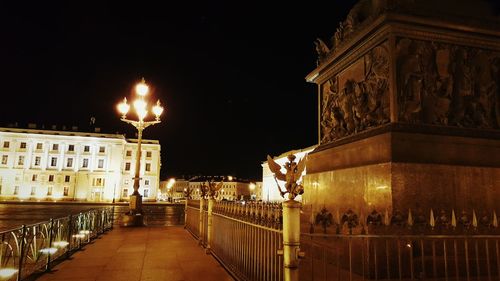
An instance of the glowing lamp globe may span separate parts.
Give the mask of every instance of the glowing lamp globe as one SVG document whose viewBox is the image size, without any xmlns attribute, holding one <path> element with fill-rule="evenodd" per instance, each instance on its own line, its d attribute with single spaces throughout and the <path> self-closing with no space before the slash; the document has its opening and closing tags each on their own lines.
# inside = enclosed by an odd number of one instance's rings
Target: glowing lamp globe
<svg viewBox="0 0 500 281">
<path fill-rule="evenodd" d="M 146 110 L 147 103 L 143 100 L 142 99 L 138 99 L 133 102 L 134 109 L 137 111 L 141 111 Z"/>
<path fill-rule="evenodd" d="M 136 87 L 136 91 L 138 95 L 143 97 L 148 93 L 149 89 L 149 88 L 145 82 L 144 81 L 142 82 L 137 84 Z"/>
<path fill-rule="evenodd" d="M 153 112 L 157 118 L 161 115 L 164 109 L 161 105 L 159 100 L 158 100 L 155 106 L 152 108 Z"/>
<path fill-rule="evenodd" d="M 137 110 L 136 108 L 136 112 L 139 119 L 142 120 L 147 116 L 148 111 L 144 109 L 141 109 Z"/>
<path fill-rule="evenodd" d="M 123 102 L 119 103 L 117 106 L 118 111 L 124 116 L 127 114 L 130 108 L 131 107 L 127 104 L 127 100 L 128 99 L 124 98 Z"/>
</svg>

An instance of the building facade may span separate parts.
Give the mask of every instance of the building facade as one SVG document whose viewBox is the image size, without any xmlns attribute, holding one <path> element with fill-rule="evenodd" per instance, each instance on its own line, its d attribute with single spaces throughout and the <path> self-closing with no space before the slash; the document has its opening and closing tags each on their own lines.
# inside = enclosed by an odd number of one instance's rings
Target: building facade
<svg viewBox="0 0 500 281">
<path fill-rule="evenodd" d="M 217 200 L 226 200 L 230 201 L 239 200 L 247 200 L 251 199 L 254 200 L 258 197 L 257 194 L 258 191 L 262 185 L 261 183 L 254 183 L 238 179 L 234 179 L 230 181 L 225 181 L 222 186 L 218 193 Z M 201 197 L 201 189 L 204 184 L 206 184 L 206 181 L 189 181 L 189 187 L 191 191 L 191 198 L 199 200 Z"/>
<path fill-rule="evenodd" d="M 0 128 L 0 200 L 68 200 L 102 202 L 111 201 L 126 201 L 133 190 L 133 179 L 135 170 L 137 147 L 137 140 L 127 139 L 122 135 L 118 134 L 87 133 L 81 132 L 10 128 Z M 142 140 L 142 147 L 140 173 L 141 182 L 139 191 L 145 201 L 152 201 L 156 200 L 159 184 L 160 160 L 160 143 L 155 140 Z"/>
<path fill-rule="evenodd" d="M 165 201 L 174 202 L 181 200 L 185 198 L 185 192 L 189 186 L 189 181 L 181 178 L 177 179 L 171 178 L 171 179 L 160 181 L 160 190 L 159 197 L 161 201 Z"/>
</svg>

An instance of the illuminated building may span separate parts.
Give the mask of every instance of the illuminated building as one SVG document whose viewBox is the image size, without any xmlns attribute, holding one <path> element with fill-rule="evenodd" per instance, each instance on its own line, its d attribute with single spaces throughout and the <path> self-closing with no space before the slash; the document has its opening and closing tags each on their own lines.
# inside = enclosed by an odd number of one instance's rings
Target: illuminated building
<svg viewBox="0 0 500 281">
<path fill-rule="evenodd" d="M 269 168 L 267 161 L 262 164 L 263 171 L 262 188 L 261 187 L 262 193 L 261 192 L 262 200 L 267 201 L 283 201 L 283 197 L 280 195 L 274 175 Z M 275 162 L 283 166 L 288 161 L 287 156 L 293 153 L 297 158 L 294 160 L 297 162 L 301 159 L 308 153 L 312 151 L 316 146 L 311 146 L 303 149 L 286 152 L 280 155 L 273 158 Z M 284 190 L 284 182 L 278 181 L 282 189 Z M 300 201 L 302 196 L 297 196 L 296 200 Z M 304 176 L 307 172 L 307 166 L 303 173 Z M 285 168 L 282 168 L 281 172 L 286 173 Z"/>
<path fill-rule="evenodd" d="M 70 131 L 64 131 L 10 128 L 0 128 L 0 199 L 7 200 L 55 200 L 104 201 L 126 201 L 133 190 L 133 181 L 137 144 L 135 139 L 126 139 L 123 135 L 117 134 L 89 133 Z M 156 200 L 159 183 L 160 159 L 160 143 L 156 140 L 142 140 L 141 167 L 141 186 L 140 193 L 144 195 L 144 201 Z"/>
<path fill-rule="evenodd" d="M 185 199 L 185 189 L 186 191 L 190 183 L 184 179 L 177 179 L 171 178 L 164 181 L 160 181 L 160 192 L 158 196 L 160 200 L 165 201 L 170 201 L 172 202 L 176 200 Z"/>
<path fill-rule="evenodd" d="M 246 180 L 239 179 L 231 176 L 231 180 L 227 179 L 223 184 L 221 188 L 218 193 L 217 200 L 227 200 L 231 201 L 236 200 L 241 200 L 256 199 L 260 197 L 255 194 L 252 199 L 252 192 L 257 192 L 262 184 L 260 183 L 253 183 Z M 205 185 L 207 181 L 189 181 L 189 187 L 191 191 L 191 199 L 200 199 L 201 195 L 201 189 L 204 183 Z M 254 186 L 254 190 L 251 190 L 252 183 Z"/>
</svg>

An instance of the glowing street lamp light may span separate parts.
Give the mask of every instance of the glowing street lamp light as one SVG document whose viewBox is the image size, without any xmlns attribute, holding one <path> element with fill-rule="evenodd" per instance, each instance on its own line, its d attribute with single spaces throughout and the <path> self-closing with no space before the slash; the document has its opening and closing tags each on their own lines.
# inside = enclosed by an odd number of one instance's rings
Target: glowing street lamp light
<svg viewBox="0 0 500 281">
<path fill-rule="evenodd" d="M 161 122 L 160 117 L 164 109 L 161 105 L 159 100 L 155 103 L 157 104 L 150 108 L 155 116 L 155 120 L 151 121 L 145 121 L 149 111 L 148 108 L 148 104 L 144 97 L 149 93 L 149 88 L 144 79 L 134 87 L 138 97 L 132 102 L 132 107 L 138 119 L 134 120 L 128 119 L 127 115 L 131 107 L 127 102 L 126 98 L 116 107 L 121 114 L 121 121 L 132 125 L 138 130 L 138 134 L 136 160 L 134 183 L 133 187 L 134 191 L 130 197 L 129 204 L 130 210 L 123 218 L 123 226 L 143 225 L 142 208 L 142 197 L 138 191 L 140 184 L 140 166 L 141 148 L 142 134 L 143 130 L 150 126 Z"/>
<path fill-rule="evenodd" d="M 253 200 L 254 198 L 254 191 L 256 187 L 256 184 L 252 182 L 249 185 L 250 195 L 250 199 Z"/>
</svg>

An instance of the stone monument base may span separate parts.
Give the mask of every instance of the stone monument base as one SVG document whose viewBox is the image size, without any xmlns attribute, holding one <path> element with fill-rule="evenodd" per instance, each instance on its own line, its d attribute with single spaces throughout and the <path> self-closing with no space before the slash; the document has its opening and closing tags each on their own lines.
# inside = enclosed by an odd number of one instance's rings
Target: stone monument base
<svg viewBox="0 0 500 281">
<path fill-rule="evenodd" d="M 374 210 L 382 214 L 387 210 L 391 214 L 396 210 L 407 213 L 410 208 L 414 212 L 422 211 L 426 218 L 432 208 L 437 214 L 440 210 L 460 212 L 464 210 L 470 214 L 474 209 L 479 215 L 485 212 L 500 212 L 498 205 L 494 200 L 500 196 L 500 169 L 497 164 L 500 157 L 500 141 L 497 134 L 489 134 L 482 132 L 456 129 L 424 127 L 420 128 L 391 124 L 355 137 L 335 142 L 327 146 L 320 146 L 308 156 L 308 173 L 304 180 L 306 191 L 303 197 L 306 206 L 304 220 L 311 219 L 311 210 L 314 217 L 324 206 L 334 216 L 341 216 L 351 208 L 358 215 L 367 215 Z"/>
</svg>

